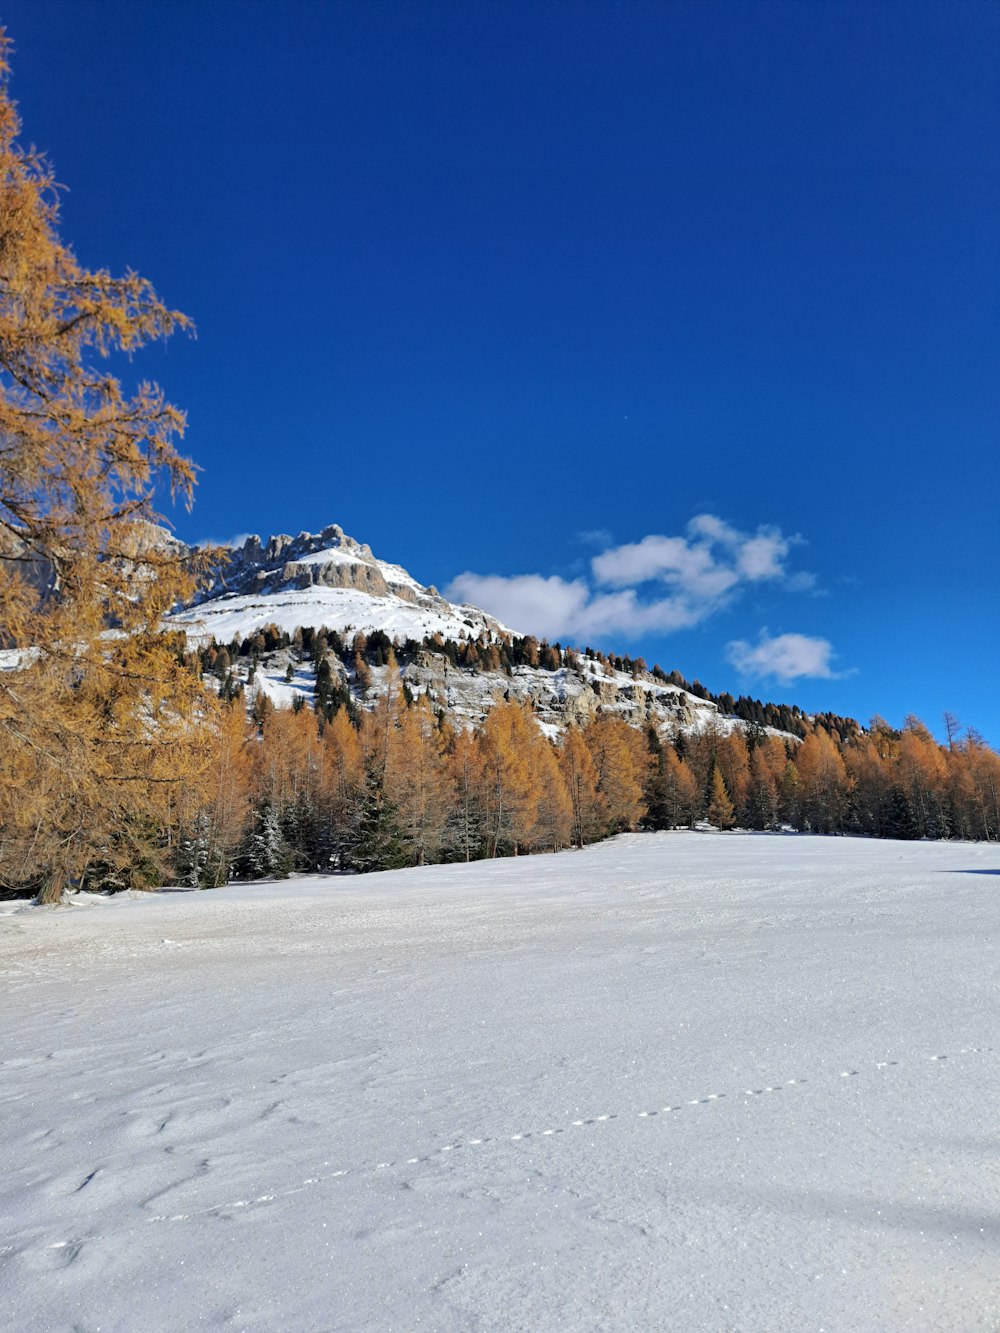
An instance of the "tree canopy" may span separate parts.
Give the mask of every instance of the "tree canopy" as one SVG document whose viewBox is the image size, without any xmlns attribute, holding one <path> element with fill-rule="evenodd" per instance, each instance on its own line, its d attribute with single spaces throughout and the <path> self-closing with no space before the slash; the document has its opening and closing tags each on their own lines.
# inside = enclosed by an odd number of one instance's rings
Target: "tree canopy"
<svg viewBox="0 0 1000 1333">
<path fill-rule="evenodd" d="M 112 371 L 112 359 L 192 324 L 160 300 L 150 283 L 132 271 L 120 277 L 84 268 L 59 235 L 59 195 L 52 169 L 42 155 L 19 144 L 20 120 L 9 90 L 9 38 L 0 31 L 0 648 L 5 651 L 0 680 L 0 883 L 35 885 L 48 900 L 58 898 L 67 881 L 78 880 L 95 857 L 119 859 L 123 867 L 143 862 L 135 841 L 163 803 L 166 788 L 190 779 L 201 745 L 188 725 L 192 707 L 206 708 L 203 694 L 160 628 L 163 613 L 190 588 L 191 571 L 159 527 L 153 498 L 161 489 L 189 502 L 195 479 L 194 466 L 175 448 L 185 420 L 154 383 L 142 382 L 127 390 Z"/>
</svg>

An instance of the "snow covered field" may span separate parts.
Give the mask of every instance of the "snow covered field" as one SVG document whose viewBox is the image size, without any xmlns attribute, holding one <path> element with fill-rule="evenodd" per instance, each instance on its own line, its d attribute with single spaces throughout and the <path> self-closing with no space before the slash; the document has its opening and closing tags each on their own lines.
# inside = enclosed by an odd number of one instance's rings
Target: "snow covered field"
<svg viewBox="0 0 1000 1333">
<path fill-rule="evenodd" d="M 675 832 L 622 838 L 581 852 L 343 879 L 309 880 L 43 910 L 0 904 L 0 1109 L 0 1326 L 14 1330 L 555 1330 L 997 1330 L 1000 1322 L 1000 848 Z"/>
</svg>

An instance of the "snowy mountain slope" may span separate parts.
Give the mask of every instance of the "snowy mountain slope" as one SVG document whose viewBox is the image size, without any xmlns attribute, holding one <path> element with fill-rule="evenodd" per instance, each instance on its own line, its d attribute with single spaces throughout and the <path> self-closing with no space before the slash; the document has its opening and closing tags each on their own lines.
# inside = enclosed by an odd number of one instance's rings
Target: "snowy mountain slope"
<svg viewBox="0 0 1000 1333">
<path fill-rule="evenodd" d="M 338 525 L 330 525 L 318 534 L 278 535 L 263 543 L 255 535 L 230 553 L 230 561 L 215 574 L 194 605 L 177 612 L 171 619 L 185 630 L 191 640 L 224 642 L 247 637 L 270 623 L 290 634 L 300 626 L 369 633 L 380 629 L 391 638 L 420 640 L 437 632 L 453 639 L 510 634 L 512 630 L 476 607 L 452 605 L 432 587 L 424 587 L 399 566 L 375 558 L 369 547 L 346 535 Z"/>
<path fill-rule="evenodd" d="M 436 635 L 454 642 L 498 643 L 522 636 L 478 607 L 452 604 L 432 586 L 423 586 L 400 566 L 377 558 L 368 547 L 332 524 L 319 533 L 247 538 L 215 571 L 195 603 L 173 613 L 170 622 L 185 631 L 191 644 L 240 644 L 270 625 L 291 637 L 297 629 L 328 629 L 349 643 L 358 632 L 369 636 L 379 630 L 398 645 L 403 679 L 413 696 L 422 694 L 459 724 L 479 723 L 500 698 L 529 702 L 544 730 L 553 735 L 572 722 L 585 723 L 598 714 L 618 716 L 633 725 L 697 731 L 712 726 L 727 731 L 744 724 L 721 716 L 716 704 L 648 672 L 625 672 L 602 660 L 565 654 L 557 670 L 519 663 L 511 671 L 467 668 L 426 647 L 425 641 Z M 310 656 L 287 648 L 233 661 L 233 675 L 249 683 L 253 667 L 253 689 L 267 694 L 278 706 L 290 706 L 298 696 L 310 701 L 315 687 L 315 666 Z M 384 687 L 384 674 L 374 662 L 363 684 L 349 663 L 331 653 L 330 666 L 336 681 L 361 707 L 370 706 Z M 418 651 L 401 652 L 408 639 L 422 646 Z"/>
<path fill-rule="evenodd" d="M 578 668 L 563 667 L 554 672 L 523 666 L 515 667 L 512 674 L 470 671 L 453 665 L 443 657 L 422 652 L 402 665 L 401 676 L 413 697 L 426 695 L 435 709 L 444 711 L 456 725 L 480 724 L 494 704 L 504 698 L 531 704 L 544 731 L 554 736 L 570 722 L 584 724 L 600 712 L 602 716 L 617 716 L 632 725 L 653 724 L 692 731 L 714 724 L 722 733 L 740 725 L 735 719 L 721 718 L 716 706 L 673 686 L 660 684 L 651 678 L 640 680 L 609 668 L 607 675 L 601 674 L 600 663 L 583 660 Z M 290 707 L 298 696 L 311 703 L 316 683 L 315 670 L 310 662 L 300 662 L 286 650 L 257 665 L 252 685 L 268 696 L 277 707 Z M 370 667 L 371 682 L 362 696 L 352 672 L 334 660 L 334 674 L 361 707 L 385 693 L 386 669 Z M 234 667 L 239 677 L 248 682 L 250 663 L 242 660 Z M 288 665 L 292 665 L 292 681 L 285 679 Z"/>
</svg>

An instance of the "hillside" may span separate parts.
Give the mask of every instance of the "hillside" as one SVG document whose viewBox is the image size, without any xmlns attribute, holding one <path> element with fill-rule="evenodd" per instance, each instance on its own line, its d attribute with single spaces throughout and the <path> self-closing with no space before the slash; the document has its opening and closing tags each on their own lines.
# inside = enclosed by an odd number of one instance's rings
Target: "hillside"
<svg viewBox="0 0 1000 1333">
<path fill-rule="evenodd" d="M 280 706 L 314 698 L 319 661 L 328 658 L 334 691 L 363 707 L 379 695 L 385 652 L 392 646 L 411 696 L 426 695 L 434 707 L 459 722 L 480 722 L 499 699 L 529 701 L 546 731 L 555 732 L 571 721 L 584 723 L 599 714 L 617 716 L 635 726 L 653 724 L 668 731 L 700 730 L 711 724 L 728 731 L 742 722 L 724 715 L 718 704 L 645 665 L 535 642 L 476 607 L 451 603 L 432 586 L 423 586 L 400 566 L 380 559 L 335 524 L 317 533 L 246 538 L 212 573 L 197 600 L 170 618 L 194 646 L 225 645 L 231 678 L 264 693 Z M 317 653 L 315 636 L 296 636 L 296 631 L 322 630 L 335 651 Z M 354 646 L 357 635 L 364 635 L 364 670 L 356 669 Z"/>
</svg>

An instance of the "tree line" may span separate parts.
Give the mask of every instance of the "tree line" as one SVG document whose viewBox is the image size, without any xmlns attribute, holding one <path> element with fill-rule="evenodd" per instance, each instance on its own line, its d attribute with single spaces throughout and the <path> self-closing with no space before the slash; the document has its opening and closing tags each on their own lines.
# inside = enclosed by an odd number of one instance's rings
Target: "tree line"
<svg viewBox="0 0 1000 1333">
<path fill-rule="evenodd" d="M 369 709 L 276 708 L 262 695 L 250 711 L 235 698 L 203 721 L 205 750 L 183 784 L 159 788 L 157 810 L 146 800 L 135 814 L 121 807 L 76 883 L 101 892 L 171 883 L 200 887 L 306 872 L 369 871 L 582 847 L 621 831 L 712 825 L 717 828 L 864 834 L 875 837 L 1000 839 L 1000 757 L 971 731 L 941 746 L 915 718 L 896 731 L 877 718 L 869 729 L 840 743 L 820 728 L 799 743 L 752 725 L 727 731 L 718 726 L 670 737 L 602 715 L 551 740 L 526 704 L 499 700 L 478 727 L 459 728 L 405 691 L 391 648 L 382 688 Z"/>
</svg>

